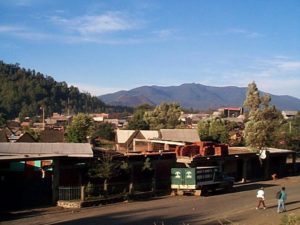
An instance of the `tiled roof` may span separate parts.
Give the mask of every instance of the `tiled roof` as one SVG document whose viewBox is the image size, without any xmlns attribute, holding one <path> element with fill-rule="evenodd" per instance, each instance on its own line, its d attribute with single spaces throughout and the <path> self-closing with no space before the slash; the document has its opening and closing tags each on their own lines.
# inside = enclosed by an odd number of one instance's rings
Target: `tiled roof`
<svg viewBox="0 0 300 225">
<path fill-rule="evenodd" d="M 196 129 L 162 129 L 160 130 L 161 134 L 161 139 L 163 140 L 172 141 L 191 142 L 199 142 L 200 140 L 198 132 Z"/>
<path fill-rule="evenodd" d="M 140 132 L 145 138 L 146 139 L 148 140 L 153 139 L 158 139 L 159 137 L 159 132 L 155 130 L 140 130 Z"/>
<path fill-rule="evenodd" d="M 117 130 L 116 135 L 117 139 L 117 143 L 121 144 L 125 144 L 129 139 L 136 131 L 134 130 Z"/>
<path fill-rule="evenodd" d="M 36 156 L 43 157 L 49 155 L 55 156 L 76 157 L 93 157 L 93 152 L 90 143 L 0 143 L 0 160 L 4 158 L 6 159 L 10 157 L 12 158 L 19 157 L 21 158 L 25 156 L 28 157 L 38 157 Z"/>
<path fill-rule="evenodd" d="M 64 142 L 64 131 L 54 130 L 45 130 L 40 133 L 40 142 L 45 143 L 60 143 Z"/>
</svg>

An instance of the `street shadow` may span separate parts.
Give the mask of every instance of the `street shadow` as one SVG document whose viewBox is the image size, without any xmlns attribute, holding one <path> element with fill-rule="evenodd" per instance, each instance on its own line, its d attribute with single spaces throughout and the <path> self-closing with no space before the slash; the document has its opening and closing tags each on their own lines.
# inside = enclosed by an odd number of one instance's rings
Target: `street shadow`
<svg viewBox="0 0 300 225">
<path fill-rule="evenodd" d="M 31 210 L 30 211 L 22 212 L 0 212 L 0 222 L 9 221 L 18 219 L 23 218 L 36 216 L 41 214 L 43 212 L 39 211 Z"/>
<path fill-rule="evenodd" d="M 266 188 L 268 187 L 279 186 L 274 184 L 270 184 L 254 183 L 245 183 L 247 184 L 243 184 L 235 185 L 233 189 L 234 189 L 234 192 L 240 192 L 253 190 L 257 190 L 261 188 L 261 187 Z"/>
<path fill-rule="evenodd" d="M 253 190 L 257 190 L 261 188 L 261 187 L 265 188 L 274 186 L 278 186 L 277 185 L 269 184 L 253 183 L 249 183 L 247 184 L 243 184 L 235 185 L 233 188 L 229 189 L 222 189 L 211 191 L 206 191 L 201 193 L 201 196 L 207 197 L 217 195 L 223 195 L 240 192 Z"/>
<path fill-rule="evenodd" d="M 185 225 L 189 224 L 210 225 L 219 224 L 221 223 L 207 222 L 206 216 L 196 211 L 179 216 L 174 213 L 173 212 L 174 216 L 170 216 L 170 213 L 166 213 L 172 211 L 176 212 L 176 206 L 165 208 L 155 208 L 155 205 L 152 209 L 145 211 L 144 209 L 132 210 L 125 210 L 121 212 L 117 212 L 83 218 L 71 220 L 63 222 L 55 223 L 57 225 L 91 225 L 98 224 L 121 225 Z M 98 209 L 101 211 L 101 208 Z"/>
<path fill-rule="evenodd" d="M 36 208 L 25 209 L 13 210 L 0 211 L 0 222 L 17 220 L 18 219 L 33 217 L 41 215 L 47 213 L 47 214 L 56 213 L 60 210 L 63 211 L 61 210 L 67 211 L 63 209 L 58 207 L 54 207 L 51 205 L 52 206 L 47 206 Z M 48 209 L 51 207 L 53 207 L 52 212 Z"/>
<path fill-rule="evenodd" d="M 300 200 L 297 201 L 294 201 L 288 202 L 284 205 L 286 205 L 288 209 L 285 211 L 287 212 L 299 209 L 300 207 L 290 209 L 292 208 L 289 207 L 295 204 L 300 203 Z M 272 204 L 274 205 L 267 205 L 268 210 L 269 209 L 273 209 L 272 208 L 276 209 L 278 205 L 276 204 Z"/>
</svg>

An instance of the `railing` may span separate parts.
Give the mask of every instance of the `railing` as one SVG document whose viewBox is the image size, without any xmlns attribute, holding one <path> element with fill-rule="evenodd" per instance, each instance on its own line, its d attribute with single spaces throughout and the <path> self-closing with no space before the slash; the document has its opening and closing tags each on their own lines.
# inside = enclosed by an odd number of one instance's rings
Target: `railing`
<svg viewBox="0 0 300 225">
<path fill-rule="evenodd" d="M 62 187 L 64 186 L 59 187 L 59 200 L 90 200 L 99 199 L 112 198 L 115 196 L 124 196 L 124 198 L 128 198 L 128 196 L 143 195 L 143 194 L 148 195 L 151 191 L 153 195 L 157 192 L 164 190 L 165 191 L 170 187 L 168 182 L 160 181 L 159 183 L 151 182 L 136 182 L 131 185 L 127 182 L 118 182 L 108 183 L 107 189 L 108 190 L 104 191 L 104 184 L 93 184 L 89 183 L 88 185 L 84 186 L 74 186 Z"/>
<path fill-rule="evenodd" d="M 63 187 L 65 186 L 60 186 L 59 189 L 59 200 L 77 200 L 81 199 L 81 187 L 79 186 L 71 186 Z"/>
</svg>

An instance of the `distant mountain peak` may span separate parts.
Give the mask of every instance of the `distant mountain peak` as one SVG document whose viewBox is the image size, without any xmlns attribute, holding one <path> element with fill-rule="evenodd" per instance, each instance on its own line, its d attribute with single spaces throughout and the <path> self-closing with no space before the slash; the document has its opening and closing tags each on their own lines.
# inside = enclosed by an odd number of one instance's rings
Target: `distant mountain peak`
<svg viewBox="0 0 300 225">
<path fill-rule="evenodd" d="M 215 109 L 226 106 L 242 106 L 246 97 L 247 88 L 245 87 L 228 86 L 220 87 L 208 86 L 196 83 L 185 83 L 177 86 L 158 86 L 154 85 L 150 86 L 143 86 L 132 89 L 128 91 L 121 91 L 100 96 L 99 98 L 107 104 L 112 105 L 132 106 L 134 107 L 143 104 L 158 105 L 162 102 L 177 102 L 184 108 L 191 108 L 200 110 Z M 286 95 L 283 96 L 271 95 L 272 100 L 271 104 L 276 106 L 279 110 L 300 110 L 300 99 Z"/>
</svg>

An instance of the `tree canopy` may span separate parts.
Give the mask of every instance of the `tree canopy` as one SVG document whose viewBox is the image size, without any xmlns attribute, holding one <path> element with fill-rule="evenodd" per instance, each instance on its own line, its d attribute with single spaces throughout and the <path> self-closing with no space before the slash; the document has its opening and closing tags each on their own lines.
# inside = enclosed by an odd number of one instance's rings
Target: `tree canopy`
<svg viewBox="0 0 300 225">
<path fill-rule="evenodd" d="M 181 109 L 179 104 L 175 103 L 161 103 L 160 105 L 156 106 L 154 110 L 145 112 L 144 119 L 149 126 L 150 130 L 168 129 L 172 129 L 176 128 L 180 126 L 180 123 L 179 118 L 181 114 Z"/>
<path fill-rule="evenodd" d="M 114 125 L 110 123 L 98 123 L 94 126 L 93 130 L 94 129 L 92 136 L 92 138 L 101 137 L 99 138 L 107 140 L 111 141 L 114 141 L 115 137 L 115 134 Z"/>
<path fill-rule="evenodd" d="M 229 135 L 226 125 L 225 121 L 223 119 L 216 117 L 218 118 L 212 118 L 205 120 L 200 120 L 198 123 L 198 130 L 200 138 L 203 141 L 212 141 L 222 143 L 228 143 L 228 139 Z"/>
<path fill-rule="evenodd" d="M 89 94 L 80 92 L 77 87 L 72 86 L 68 86 L 66 82 L 57 82 L 50 76 L 46 76 L 41 73 L 34 70 L 26 69 L 20 67 L 19 64 L 6 64 L 2 61 L 0 61 L 0 113 L 5 114 L 8 119 L 13 119 L 17 117 L 24 118 L 26 115 L 30 117 L 41 114 L 40 108 L 44 107 L 46 114 L 50 115 L 54 112 L 68 114 L 66 113 L 75 114 L 79 112 L 89 113 L 103 111 L 122 111 L 126 110 L 126 107 L 109 107 L 96 97 Z"/>
<path fill-rule="evenodd" d="M 145 105 L 141 105 L 136 108 L 131 119 L 129 120 L 128 124 L 127 129 L 132 130 L 149 130 L 149 125 L 146 121 L 144 117 L 146 112 L 152 110 L 153 108 L 153 107 L 147 104 L 143 104 Z"/>
<path fill-rule="evenodd" d="M 88 137 L 91 137 L 93 133 L 94 125 L 92 117 L 82 113 L 77 114 L 79 115 L 74 116 L 72 122 L 67 128 L 67 141 L 69 142 L 80 143 L 84 143 L 88 141 Z"/>
<path fill-rule="evenodd" d="M 260 97 L 258 90 L 254 81 L 252 83 L 248 85 L 248 89 L 247 96 L 245 101 L 244 106 L 249 109 L 249 113 L 247 121 L 245 125 L 245 137 L 246 145 L 251 147 L 257 150 L 260 150 L 265 147 L 270 147 L 274 144 L 277 129 L 280 127 L 283 121 L 283 118 L 280 112 L 274 106 L 270 106 L 269 104 L 271 100 L 270 96 L 266 95 Z"/>
</svg>

